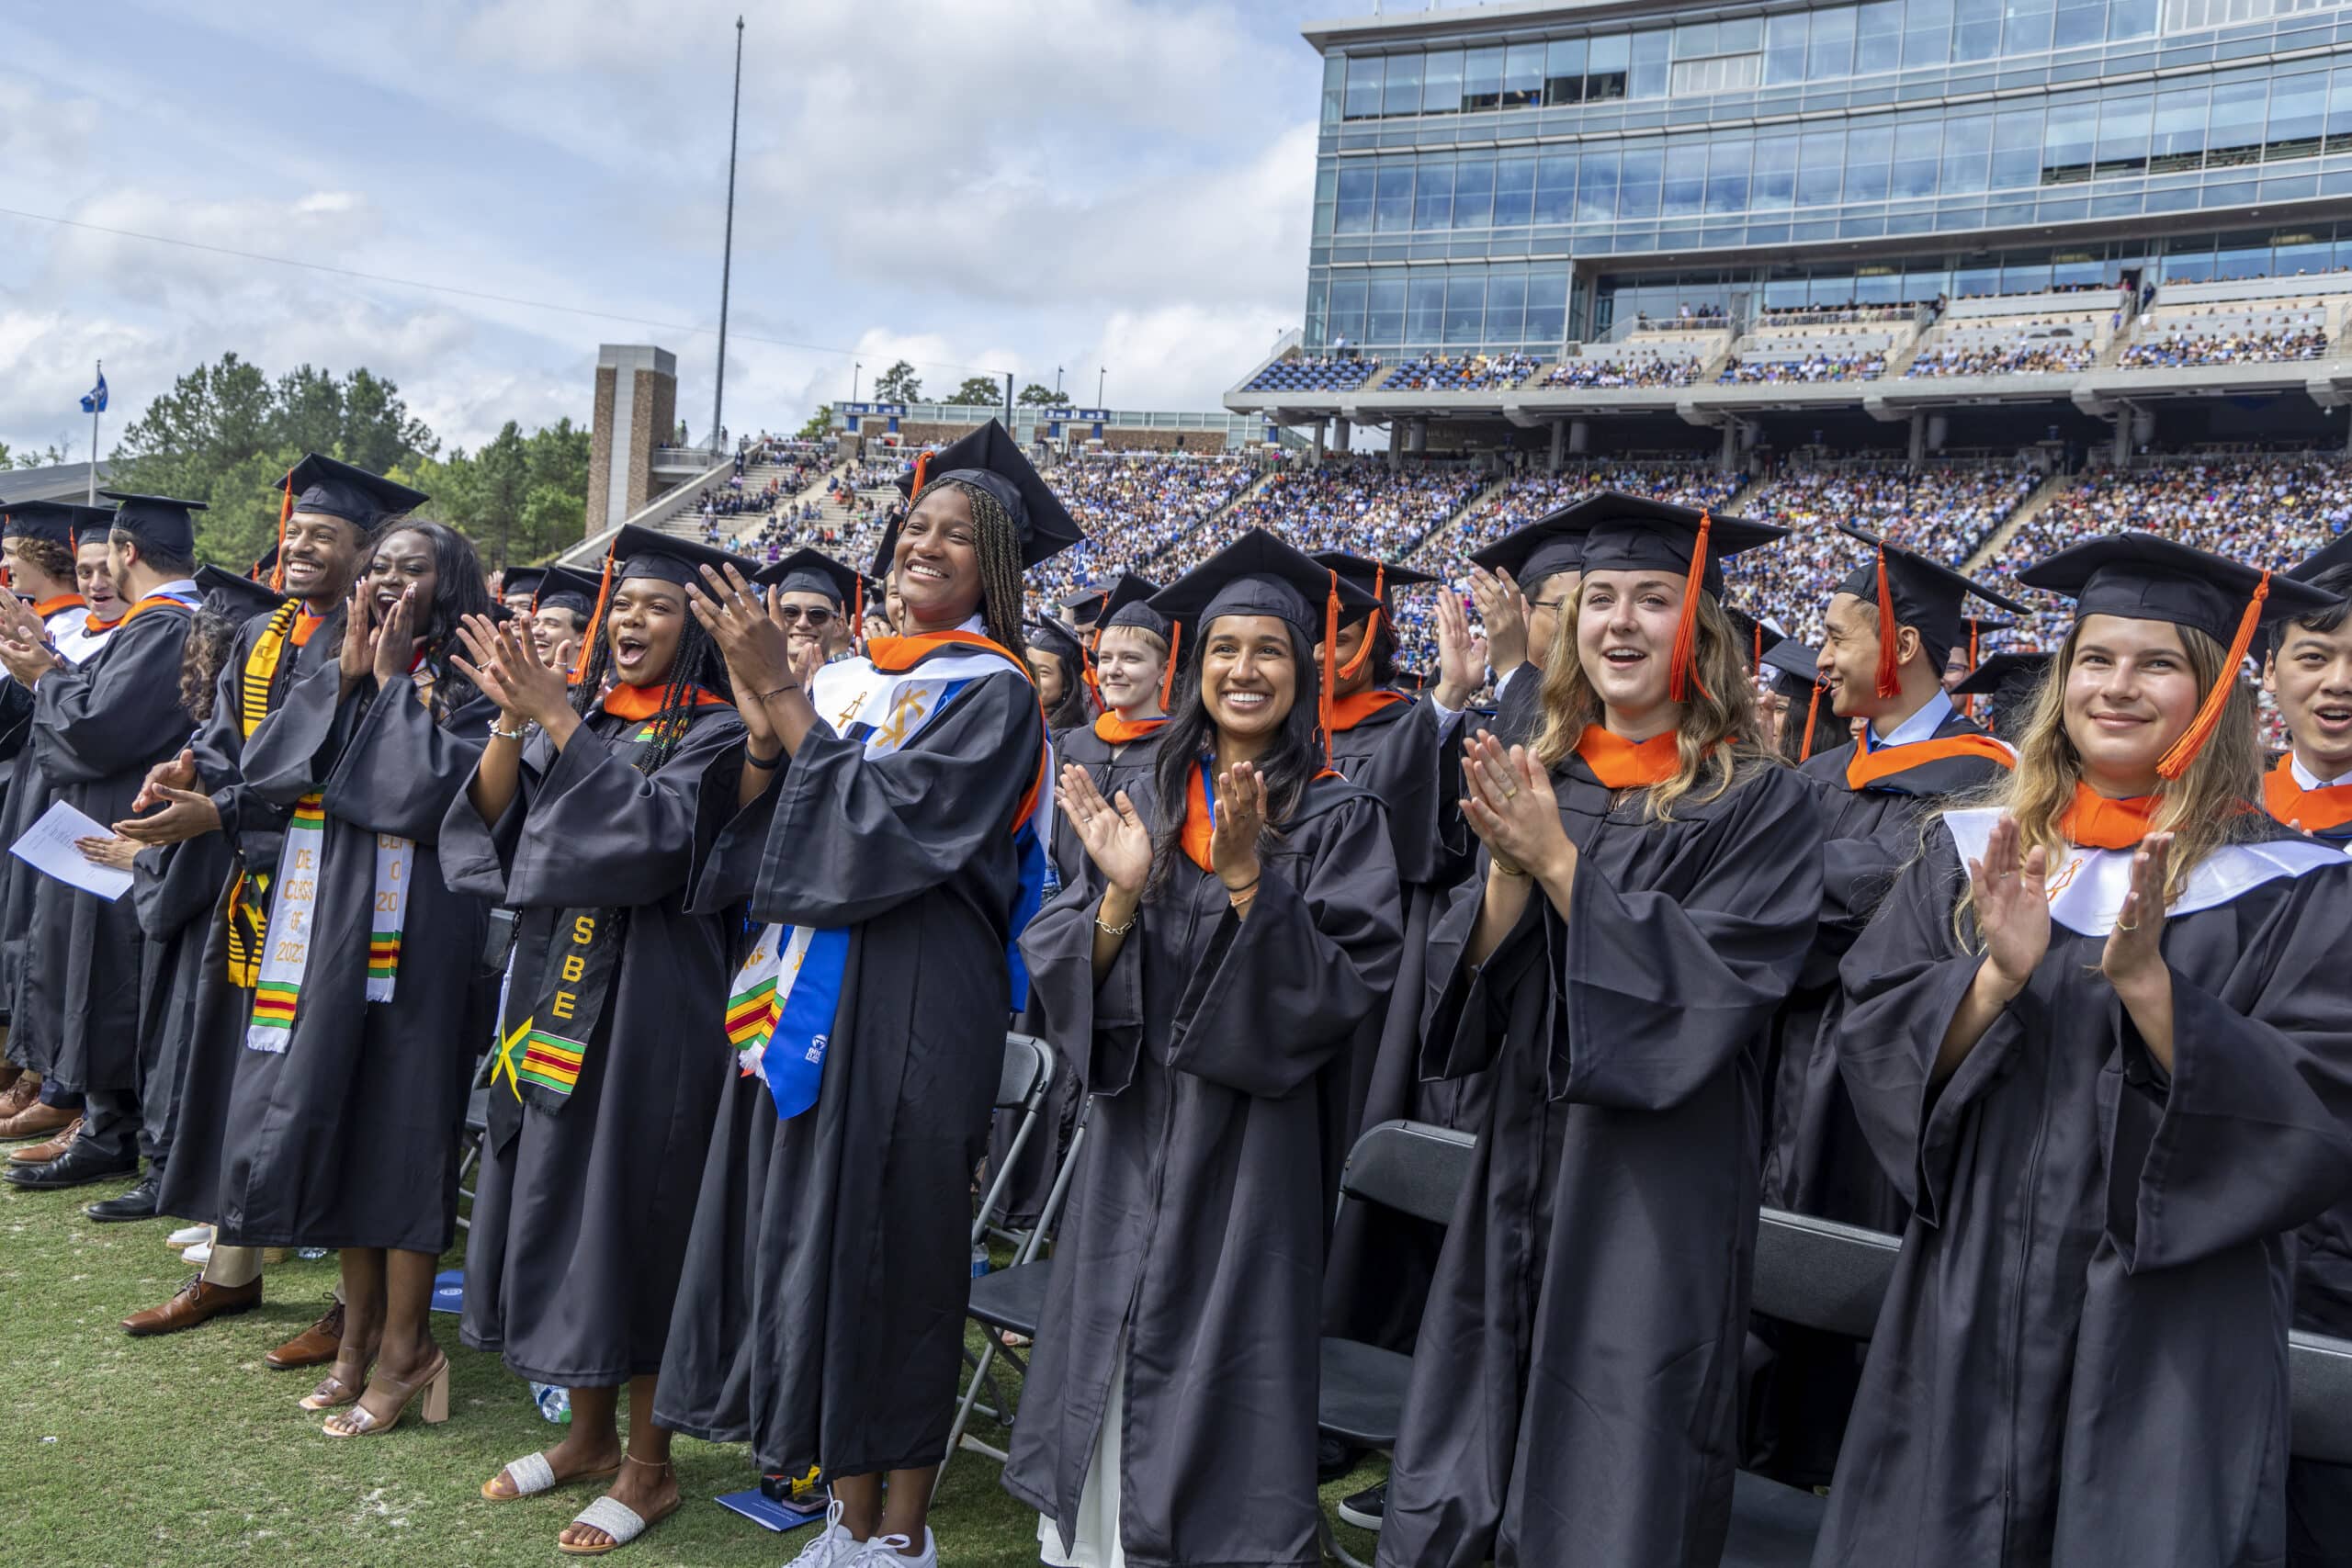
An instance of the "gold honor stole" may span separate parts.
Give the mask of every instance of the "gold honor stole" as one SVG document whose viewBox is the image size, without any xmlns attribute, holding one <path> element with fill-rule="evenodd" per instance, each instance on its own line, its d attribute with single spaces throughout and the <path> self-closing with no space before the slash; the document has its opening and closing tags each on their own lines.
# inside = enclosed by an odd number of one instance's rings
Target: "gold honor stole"
<svg viewBox="0 0 2352 1568">
<path fill-rule="evenodd" d="M 283 846 L 275 899 L 265 931 L 245 1043 L 248 1049 L 272 1054 L 284 1053 L 297 1017 L 310 956 L 325 822 L 322 794 L 312 793 L 298 801 Z M 379 833 L 375 860 L 370 945 L 365 990 L 368 1003 L 387 1003 L 393 999 L 413 857 L 413 840 Z"/>
</svg>

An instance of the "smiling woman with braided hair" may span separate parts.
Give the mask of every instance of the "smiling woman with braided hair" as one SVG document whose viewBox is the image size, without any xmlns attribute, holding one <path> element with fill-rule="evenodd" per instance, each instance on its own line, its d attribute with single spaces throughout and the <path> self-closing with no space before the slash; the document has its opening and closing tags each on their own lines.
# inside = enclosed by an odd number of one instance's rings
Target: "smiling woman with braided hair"
<svg viewBox="0 0 2352 1568">
<path fill-rule="evenodd" d="M 764 1473 L 797 1476 L 817 1465 L 832 1485 L 832 1517 L 797 1560 L 800 1568 L 845 1562 L 871 1540 L 921 1565 L 937 1562 L 925 1515 L 952 1415 L 968 1289 L 969 1179 L 984 1147 L 1010 1012 L 1021 1006 L 1026 976 L 1012 976 L 1008 949 L 1043 890 L 1044 853 L 1035 828 L 1048 751 L 1035 691 L 1019 653 L 1020 570 L 1075 541 L 1077 527 L 1001 427 L 992 424 L 939 455 L 888 548 L 907 635 L 873 640 L 866 657 L 820 666 L 813 645 L 790 645 L 740 571 L 709 572 L 694 611 L 724 652 L 748 731 L 742 805 L 719 832 L 698 890 L 704 908 L 746 900 L 761 930 L 729 993 L 729 1035 L 758 1077 L 735 1080 L 714 1133 L 656 1406 L 660 1422 L 711 1440 L 751 1441 Z"/>
</svg>

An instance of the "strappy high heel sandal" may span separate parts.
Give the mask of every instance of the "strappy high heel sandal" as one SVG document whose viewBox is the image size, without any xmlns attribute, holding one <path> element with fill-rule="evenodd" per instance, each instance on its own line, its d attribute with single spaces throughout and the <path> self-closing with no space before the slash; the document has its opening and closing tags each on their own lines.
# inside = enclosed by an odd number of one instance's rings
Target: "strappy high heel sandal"
<svg viewBox="0 0 2352 1568">
<path fill-rule="evenodd" d="M 603 1543 L 575 1544 L 558 1540 L 557 1546 L 563 1554 L 577 1556 L 605 1555 L 633 1542 L 648 1529 L 678 1510 L 683 1498 L 673 1496 L 669 1505 L 648 1518 L 607 1495 L 592 1501 L 571 1523 L 601 1530 L 609 1539 Z M 673 1465 L 668 1461 L 658 1464 L 624 1453 L 624 1464 L 633 1463 L 674 1474 Z"/>
<path fill-rule="evenodd" d="M 300 1408 L 314 1412 L 341 1408 L 356 1404 L 365 1392 L 365 1385 L 375 1359 L 372 1354 L 362 1362 L 357 1387 L 342 1378 L 337 1371 L 332 1371 L 319 1382 L 311 1392 L 298 1402 Z"/>
<path fill-rule="evenodd" d="M 349 1438 L 388 1431 L 395 1427 L 422 1393 L 421 1419 L 429 1426 L 447 1420 L 450 1370 L 446 1352 L 436 1351 L 435 1359 L 421 1377 L 405 1382 L 378 1373 L 370 1379 L 369 1387 L 392 1393 L 396 1401 L 391 1416 L 379 1421 L 361 1402 L 322 1425 L 322 1433 L 332 1438 Z"/>
</svg>

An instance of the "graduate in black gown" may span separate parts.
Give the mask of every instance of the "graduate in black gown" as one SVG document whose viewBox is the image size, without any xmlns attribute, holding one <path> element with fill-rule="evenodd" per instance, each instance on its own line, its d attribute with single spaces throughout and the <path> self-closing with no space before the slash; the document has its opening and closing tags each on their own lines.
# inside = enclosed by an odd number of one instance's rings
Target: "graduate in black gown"
<svg viewBox="0 0 2352 1568">
<path fill-rule="evenodd" d="M 228 1113 L 218 1224 L 246 1245 L 338 1247 L 347 1324 L 324 1407 L 352 1394 L 322 1428 L 331 1438 L 389 1431 L 420 1393 L 427 1422 L 447 1416 L 447 1360 L 432 1337 L 427 1316 L 436 1260 L 454 1237 L 459 1137 L 470 1070 L 489 1025 L 481 970 L 488 912 L 482 899 L 447 887 L 435 849 L 445 815 L 473 773 L 494 708 L 453 665 L 459 618 L 490 611 L 483 574 L 470 545 L 442 524 L 406 520 L 382 525 L 344 616 L 337 659 L 302 673 L 244 744 L 242 774 L 255 796 L 291 811 Z"/>
<path fill-rule="evenodd" d="M 1055 739 L 1057 763 L 1080 767 L 1104 798 L 1148 778 L 1155 764 L 1184 632 L 1182 626 L 1148 603 L 1160 590 L 1148 579 L 1128 572 L 1090 606 L 1097 622 L 1092 660 L 1103 710 L 1091 725 L 1059 733 Z M 1015 1158 L 1012 1152 L 1020 1113 L 1000 1113 L 990 1140 L 989 1170 L 1012 1169 L 1003 1200 L 1001 1224 L 1023 1230 L 1036 1224 L 1074 1134 L 1083 1093 L 1075 1065 L 1057 1059 L 1054 1082 L 1040 1110 L 1039 1122 Z M 1089 860 L 1066 814 L 1056 812 L 1048 844 L 1052 886 L 1083 879 Z"/>
<path fill-rule="evenodd" d="M 1713 1565 L 1724 1541 L 1738 1443 L 1737 1401 L 1758 1198 L 1760 1095 L 1770 1027 L 1809 951 L 1821 900 L 1819 828 L 1811 787 L 1763 749 L 1747 673 L 1749 655 L 1720 608 L 1717 557 L 1776 541 L 1783 530 L 1620 496 L 1589 520 L 1578 596 L 1544 671 L 1544 724 L 1532 747 L 1506 749 L 1482 733 L 1465 762 L 1464 814 L 1485 846 L 1479 869 L 1433 935 L 1425 1071 L 1493 1075 L 1475 1159 L 1447 1235 L 1418 1340 L 1377 1558 L 1387 1568 L 1570 1564 Z"/>
<path fill-rule="evenodd" d="M 741 809 L 720 833 L 699 892 L 706 908 L 744 900 L 763 930 L 734 987 L 729 1032 L 761 1076 L 736 1080 L 718 1117 L 655 1411 L 662 1425 L 716 1440 L 750 1441 L 763 1472 L 797 1476 L 817 1465 L 832 1484 L 833 1516 L 800 1561 L 831 1562 L 873 1539 L 929 1564 L 928 1493 L 951 1426 L 968 1295 L 972 1179 L 985 1146 L 1010 1015 L 1020 1008 L 1008 948 L 1043 889 L 1046 740 L 1036 691 L 1020 657 L 1021 571 L 1076 541 L 1078 525 L 994 422 L 936 454 L 890 545 L 907 635 L 873 642 L 865 658 L 820 666 L 815 650 L 793 650 L 733 568 L 693 602 L 721 646 L 749 733 Z"/>
<path fill-rule="evenodd" d="M 559 1545 L 593 1550 L 631 1539 L 679 1506 L 666 1431 L 653 1423 L 654 1396 L 710 1125 L 733 1066 L 724 1046 L 729 920 L 685 911 L 693 863 L 720 818 L 697 807 L 705 789 L 733 797 L 744 741 L 715 644 L 689 614 L 684 585 L 699 566 L 729 560 L 726 552 L 629 526 L 613 541 L 610 601 L 576 684 L 543 661 L 523 628 L 468 621 L 462 670 L 502 711 L 472 779 L 442 824 L 438 856 L 450 886 L 520 911 L 469 1233 L 461 1337 L 470 1348 L 499 1353 L 517 1376 L 571 1390 L 571 1427 L 562 1443 L 514 1461 L 481 1487 L 484 1497 L 502 1501 L 619 1470 L 608 1496 L 561 1531 Z M 616 1421 L 621 1385 L 629 1387 L 631 1423 L 626 1450 Z"/>
<path fill-rule="evenodd" d="M 1849 998 L 1836 1045 L 1860 1122 L 1912 1213 L 1873 1337 L 1814 1561 L 1826 1568 L 2118 1563 L 2238 1567 L 2284 1560 L 2291 1234 L 2352 1189 L 2352 982 L 2341 937 L 2352 917 L 2352 861 L 2251 809 L 2260 789 L 2252 691 L 2237 675 L 2258 618 L 2314 614 L 2332 602 L 2319 592 L 2196 550 L 2143 534 L 2116 534 L 2075 546 L 2018 574 L 2020 583 L 2074 596 L 2076 615 L 1999 788 L 1942 815 L 1843 965 Z"/>
<path fill-rule="evenodd" d="M 1817 651 L 1789 638 L 1766 649 L 1763 660 L 1771 749 L 1792 764 L 1802 766 L 1815 752 L 1831 750 L 1849 738 L 1847 727 L 1838 721 L 1818 672 Z"/>
<path fill-rule="evenodd" d="M 262 1251 L 222 1227 L 232 1102 L 253 1012 L 253 993 L 290 811 L 256 793 L 244 777 L 245 743 L 296 684 L 340 659 L 345 609 L 376 526 L 424 502 L 423 493 L 313 453 L 290 468 L 280 483 L 280 541 L 254 570 L 286 598 L 274 610 L 245 615 L 218 677 L 210 714 L 184 751 L 152 772 L 133 807 L 143 815 L 117 825 L 123 834 L 149 846 L 181 845 L 217 836 L 233 868 L 224 882 L 222 918 L 210 925 L 188 1030 L 170 1160 L 160 1192 L 161 1212 L 214 1225 L 210 1257 L 172 1298 L 125 1321 L 126 1331 L 141 1336 L 179 1331 L 261 1303 Z M 332 1301 L 312 1329 L 264 1356 L 273 1370 L 295 1370 L 321 1364 L 332 1354 L 293 1347 L 332 1345 L 342 1337 L 343 1306 Z M 330 1380 L 311 1396 L 330 1404 L 348 1402 L 358 1391 Z"/>
<path fill-rule="evenodd" d="M 2033 701 L 2053 656 L 2043 650 L 2003 650 L 1990 655 L 1950 690 L 1954 696 L 1975 699 L 1973 717 L 1997 738 L 2014 746 L 2031 711 Z"/>
<path fill-rule="evenodd" d="M 1023 938 L 1035 982 L 1032 1021 L 1079 1068 L 1091 1100 L 1089 1137 L 1057 1240 L 1054 1274 L 1003 1479 L 1012 1495 L 1039 1510 L 1043 1561 L 1096 1568 L 1114 1561 L 1190 1565 L 1316 1563 L 1316 1344 L 1326 1223 L 1317 1078 L 1381 1010 L 1401 939 L 1396 873 L 1378 797 L 1325 770 L 1315 650 L 1332 586 L 1324 569 L 1255 528 L 1163 592 L 1156 605 L 1184 616 L 1193 643 L 1153 769 L 1104 797 L 1081 766 L 1062 769 L 1062 806 L 1089 859 Z"/>
<path fill-rule="evenodd" d="M 1094 716 L 1094 708 L 1089 698 L 1089 678 L 1092 673 L 1087 662 L 1085 645 L 1072 628 L 1050 617 L 1032 623 L 1026 627 L 1024 656 L 1037 685 L 1049 727 L 1056 736 L 1085 728 Z"/>
<path fill-rule="evenodd" d="M 1587 513 L 1580 500 L 1521 526 L 1471 555 L 1473 597 L 1486 637 L 1496 683 L 1494 731 L 1506 745 L 1532 741 L 1542 721 L 1542 691 L 1546 659 L 1578 586 Z"/>
<path fill-rule="evenodd" d="M 40 777 L 56 795 L 103 824 L 127 817 L 151 766 L 180 750 L 193 725 L 179 698 L 182 645 L 198 600 L 193 580 L 194 502 L 107 492 L 121 502 L 110 529 L 109 558 L 117 589 L 134 606 L 98 650 L 73 668 L 49 645 L 11 635 L 0 640 L 0 662 L 32 695 L 29 739 Z M 16 1030 L 33 1022 L 55 1031 L 49 1084 L 85 1098 L 80 1135 L 54 1161 L 10 1169 L 8 1181 L 33 1190 L 68 1187 L 138 1170 L 138 984 L 142 946 L 135 908 L 44 876 L 34 889 L 28 942 L 12 1010 Z"/>
</svg>

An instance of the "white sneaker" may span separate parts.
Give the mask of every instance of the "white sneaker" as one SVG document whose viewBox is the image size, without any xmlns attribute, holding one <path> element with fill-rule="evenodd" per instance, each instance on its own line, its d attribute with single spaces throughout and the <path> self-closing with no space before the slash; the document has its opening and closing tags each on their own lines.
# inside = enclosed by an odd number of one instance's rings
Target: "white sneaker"
<svg viewBox="0 0 2352 1568">
<path fill-rule="evenodd" d="M 184 1248 L 201 1243 L 209 1242 L 211 1238 L 212 1229 L 211 1225 L 199 1224 L 184 1227 L 170 1234 L 166 1239 L 166 1245 L 175 1249 Z"/>
<path fill-rule="evenodd" d="M 829 1504 L 824 1528 L 805 1544 L 801 1551 L 785 1568 L 847 1568 L 869 1544 L 854 1540 L 841 1522 L 844 1506 L 838 1499 Z"/>
<path fill-rule="evenodd" d="M 909 1537 L 898 1534 L 874 1537 L 863 1544 L 858 1555 L 849 1560 L 850 1568 L 938 1568 L 935 1537 L 926 1528 L 922 1552 L 919 1555 L 908 1556 L 904 1550 L 911 1543 Z"/>
<path fill-rule="evenodd" d="M 208 1264 L 212 1251 L 211 1244 L 208 1239 L 187 1247 L 182 1252 L 182 1258 L 185 1263 L 200 1269 Z"/>
</svg>

